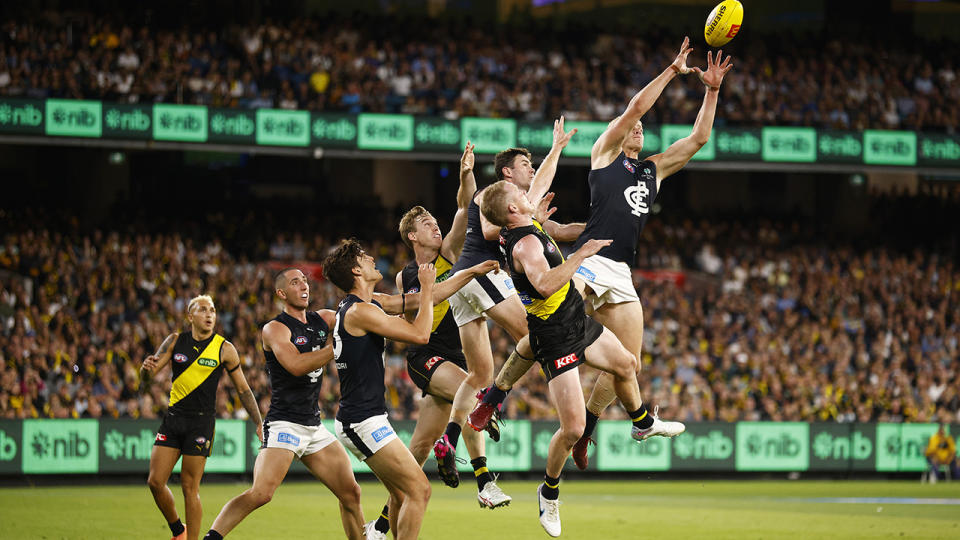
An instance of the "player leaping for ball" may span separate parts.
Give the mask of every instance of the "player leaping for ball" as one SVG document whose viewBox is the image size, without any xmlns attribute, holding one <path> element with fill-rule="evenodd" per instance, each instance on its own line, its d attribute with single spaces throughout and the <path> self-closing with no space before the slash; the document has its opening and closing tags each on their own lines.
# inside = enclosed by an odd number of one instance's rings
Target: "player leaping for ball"
<svg viewBox="0 0 960 540">
<path fill-rule="evenodd" d="M 508 332 L 517 343 L 516 350 L 510 355 L 509 365 L 522 365 L 525 372 L 532 363 L 532 354 L 528 340 L 524 308 L 506 271 L 497 271 L 483 276 L 479 276 L 449 299 L 450 307 L 459 330 L 469 375 L 456 391 L 448 424 L 443 436 L 433 445 L 440 475 L 446 485 L 456 488 L 459 484 L 459 476 L 456 468 L 455 449 L 468 414 L 477 402 L 477 393 L 489 384 L 493 377 L 493 359 L 486 320 L 488 316 Z M 555 121 L 552 147 L 538 169 L 533 169 L 530 152 L 522 148 L 512 148 L 498 153 L 494 160 L 497 178 L 514 184 L 527 193 L 530 200 L 539 201 L 544 197 L 555 173 L 560 154 L 577 130 L 565 131 L 563 117 Z M 493 229 L 494 236 L 499 227 L 484 224 L 477 201 L 482 190 L 470 199 L 467 211 L 467 228 L 462 252 L 454 267 L 454 271 L 485 261 L 502 261 L 499 242 L 485 240 L 484 229 Z M 560 241 L 573 241 L 582 232 L 584 223 L 562 225 L 547 221 L 543 226 Z"/>
<path fill-rule="evenodd" d="M 574 247 L 579 248 L 592 239 L 612 239 L 613 243 L 584 261 L 574 276 L 575 285 L 594 308 L 593 317 L 616 335 L 633 356 L 636 372 L 640 371 L 643 328 L 643 310 L 632 281 L 631 268 L 635 262 L 638 239 L 663 179 L 679 171 L 708 140 L 712 130 L 720 85 L 724 76 L 732 69 L 731 56 L 721 63 L 722 51 L 707 54 L 707 70 L 686 67 L 686 59 L 691 51 L 686 37 L 675 61 L 632 99 L 624 113 L 613 120 L 595 143 L 591 153 L 591 170 L 588 177 L 591 193 L 590 213 L 586 228 Z M 638 160 L 644 142 L 642 118 L 675 75 L 695 72 L 707 87 L 701 108 L 690 135 L 673 143 L 666 150 L 643 161 Z M 587 447 L 599 416 L 616 397 L 610 375 L 602 372 L 587 403 L 586 430 L 572 450 L 577 468 L 585 469 L 587 465 Z M 656 435 L 676 436 L 685 429 L 682 423 L 657 421 L 655 413 L 641 419 L 645 438 Z M 486 400 L 471 415 L 471 425 L 481 427 L 497 405 L 496 401 Z M 517 380 L 512 378 L 499 388 L 506 390 Z M 486 393 L 491 397 L 503 395 L 503 391 Z"/>
<path fill-rule="evenodd" d="M 631 356 L 612 332 L 585 315 L 583 299 L 573 286 L 572 277 L 583 261 L 610 244 L 610 240 L 590 239 L 566 260 L 553 240 L 533 218 L 535 207 L 515 185 L 502 181 L 487 188 L 483 195 L 481 209 L 491 223 L 503 227 L 502 238 L 507 265 L 526 309 L 530 345 L 547 378 L 550 397 L 558 413 L 560 424 L 549 445 L 544 481 L 538 488 L 540 523 L 549 535 L 556 537 L 561 533 L 559 510 L 559 480 L 563 466 L 574 444 L 583 433 L 585 417 L 578 367 L 582 362 L 611 374 L 616 394 L 634 419 L 631 437 L 642 440 L 647 430 L 640 424 L 645 416 Z"/>
</svg>

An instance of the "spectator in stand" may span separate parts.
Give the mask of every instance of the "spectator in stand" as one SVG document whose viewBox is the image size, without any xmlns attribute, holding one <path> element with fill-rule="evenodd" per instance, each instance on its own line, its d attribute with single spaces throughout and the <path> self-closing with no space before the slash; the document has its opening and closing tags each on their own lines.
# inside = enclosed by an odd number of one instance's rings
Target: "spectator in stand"
<svg viewBox="0 0 960 540">
<path fill-rule="evenodd" d="M 931 483 L 936 483 L 940 476 L 940 467 L 947 466 L 950 472 L 952 480 L 960 478 L 960 468 L 958 465 L 956 446 L 954 438 L 946 433 L 944 426 L 941 424 L 935 434 L 931 436 L 928 442 L 928 446 L 925 452 L 925 456 L 930 467 L 928 477 Z"/>
</svg>

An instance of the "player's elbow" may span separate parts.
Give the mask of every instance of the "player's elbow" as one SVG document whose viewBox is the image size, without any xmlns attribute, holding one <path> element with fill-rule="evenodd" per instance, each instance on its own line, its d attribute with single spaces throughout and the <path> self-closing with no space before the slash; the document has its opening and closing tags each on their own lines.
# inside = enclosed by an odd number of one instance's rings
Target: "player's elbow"
<svg viewBox="0 0 960 540">
<path fill-rule="evenodd" d="M 430 337 L 430 333 L 429 331 L 425 333 L 417 333 L 412 341 L 413 344 L 420 345 L 424 345 L 428 344 Z"/>
<path fill-rule="evenodd" d="M 709 140 L 710 136 L 710 131 L 703 132 L 694 132 L 692 137 L 692 141 L 696 146 L 697 151 L 707 144 Z"/>
</svg>

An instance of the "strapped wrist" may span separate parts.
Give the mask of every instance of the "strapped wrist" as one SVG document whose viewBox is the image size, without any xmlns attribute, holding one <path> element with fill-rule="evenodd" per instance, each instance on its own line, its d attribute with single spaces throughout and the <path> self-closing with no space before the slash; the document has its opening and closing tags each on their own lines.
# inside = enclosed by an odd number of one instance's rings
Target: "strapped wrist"
<svg viewBox="0 0 960 540">
<path fill-rule="evenodd" d="M 676 73 L 679 74 L 681 73 L 681 69 L 673 63 L 668 66 Z"/>
</svg>

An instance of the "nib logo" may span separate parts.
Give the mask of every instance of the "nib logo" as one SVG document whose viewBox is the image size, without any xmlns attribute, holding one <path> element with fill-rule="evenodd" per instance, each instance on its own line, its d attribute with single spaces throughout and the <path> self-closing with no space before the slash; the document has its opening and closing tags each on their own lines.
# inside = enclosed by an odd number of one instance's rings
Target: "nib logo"
<svg viewBox="0 0 960 540">
<path fill-rule="evenodd" d="M 86 439 L 82 438 L 78 432 L 72 430 L 59 437 L 51 437 L 47 434 L 41 432 L 34 435 L 31 446 L 35 456 L 39 458 L 81 458 L 90 455 L 90 444 Z"/>
<path fill-rule="evenodd" d="M 861 460 L 868 459 L 873 452 L 873 444 L 870 439 L 857 430 L 849 437 L 839 436 L 835 437 L 828 432 L 822 432 L 814 438 L 812 449 L 815 457 L 825 460 L 830 459 L 850 459 Z"/>
<path fill-rule="evenodd" d="M 676 438 L 673 443 L 674 453 L 677 457 L 684 459 L 703 459 L 724 460 L 730 458 L 733 454 L 734 444 L 732 439 L 726 436 L 720 430 L 711 430 L 707 436 L 698 436 L 688 432 Z"/>
<path fill-rule="evenodd" d="M 747 447 L 749 453 L 756 456 L 779 457 L 790 457 L 798 455 L 801 449 L 801 443 L 794 438 L 785 433 L 781 433 L 779 437 L 774 437 L 764 438 L 759 434 L 755 433 L 750 435 L 747 441 Z"/>
<path fill-rule="evenodd" d="M 4 103 L 0 105 L 0 125 L 5 126 L 34 127 L 38 127 L 42 125 L 43 121 L 43 115 L 40 109 L 29 104 L 18 106 Z"/>
<path fill-rule="evenodd" d="M 151 431 L 144 429 L 137 434 L 131 435 L 125 435 L 113 428 L 105 437 L 103 442 L 105 455 L 110 458 L 116 460 L 122 459 L 135 460 L 149 460 L 154 440 L 154 435 Z"/>
<path fill-rule="evenodd" d="M 344 118 L 342 118 L 334 122 L 328 121 L 323 118 L 317 118 L 313 123 L 312 128 L 312 132 L 315 137 L 319 139 L 342 141 L 350 141 L 357 137 L 357 128 L 352 122 Z"/>
<path fill-rule="evenodd" d="M 249 136 L 254 134 L 256 126 L 254 120 L 243 114 L 229 115 L 222 113 L 218 113 L 213 116 L 210 121 L 210 128 L 213 133 L 220 135 L 243 136 Z"/>
<path fill-rule="evenodd" d="M 549 446 L 553 434 L 548 431 L 540 431 L 537 435 L 534 441 L 534 449 L 535 455 L 544 459 L 548 456 Z"/>
<path fill-rule="evenodd" d="M 90 127 L 95 125 L 97 120 L 95 115 L 88 110 L 84 108 L 77 109 L 70 111 L 65 108 L 55 108 L 52 116 L 55 123 L 60 124 L 66 124 L 75 127 Z"/>
<path fill-rule="evenodd" d="M 120 125 L 121 117 L 121 113 L 115 109 L 108 112 L 105 119 L 108 126 L 113 129 L 118 129 Z"/>
<path fill-rule="evenodd" d="M 118 109 L 111 109 L 105 116 L 104 120 L 107 126 L 111 129 L 121 131 L 147 131 L 151 126 L 151 120 L 149 115 L 140 110 L 132 110 L 125 113 Z"/>
</svg>

